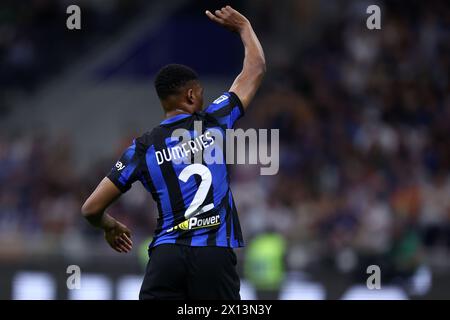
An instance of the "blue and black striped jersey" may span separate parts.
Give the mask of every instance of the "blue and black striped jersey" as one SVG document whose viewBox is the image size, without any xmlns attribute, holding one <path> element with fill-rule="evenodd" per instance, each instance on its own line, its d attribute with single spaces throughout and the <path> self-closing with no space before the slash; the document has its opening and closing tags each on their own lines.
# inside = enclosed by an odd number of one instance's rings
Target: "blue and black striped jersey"
<svg viewBox="0 0 450 320">
<path fill-rule="evenodd" d="M 127 149 L 108 175 L 109 179 L 123 192 L 128 191 L 133 183 L 139 180 L 156 201 L 159 213 L 156 230 L 150 247 L 170 243 L 197 246 L 241 247 L 244 245 L 237 212 L 229 184 L 230 180 L 226 160 L 226 130 L 234 128 L 235 122 L 245 113 L 237 95 L 231 92 L 227 92 L 218 98 L 203 111 L 192 114 L 182 114 L 166 119 L 157 127 L 134 140 L 132 145 Z M 180 136 L 177 132 L 184 132 L 187 137 Z"/>
</svg>

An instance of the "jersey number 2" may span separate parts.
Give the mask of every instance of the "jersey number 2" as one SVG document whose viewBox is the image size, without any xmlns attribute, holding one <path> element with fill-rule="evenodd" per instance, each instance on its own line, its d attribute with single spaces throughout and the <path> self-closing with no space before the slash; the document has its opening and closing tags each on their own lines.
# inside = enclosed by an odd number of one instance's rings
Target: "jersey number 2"
<svg viewBox="0 0 450 320">
<path fill-rule="evenodd" d="M 193 216 L 209 211 L 214 208 L 214 204 L 203 205 L 208 193 L 212 183 L 212 176 L 211 172 L 205 165 L 199 164 L 191 164 L 183 169 L 178 178 L 182 181 L 186 183 L 192 175 L 199 175 L 202 179 L 198 189 L 191 203 L 187 209 L 184 215 L 187 220 Z"/>
</svg>

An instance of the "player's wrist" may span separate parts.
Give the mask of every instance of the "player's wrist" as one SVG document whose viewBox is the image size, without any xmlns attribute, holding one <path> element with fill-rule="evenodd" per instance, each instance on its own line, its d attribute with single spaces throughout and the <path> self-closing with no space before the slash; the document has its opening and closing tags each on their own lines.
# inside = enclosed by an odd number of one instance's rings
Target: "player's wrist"
<svg viewBox="0 0 450 320">
<path fill-rule="evenodd" d="M 111 230 L 112 229 L 116 226 L 117 222 L 114 218 L 107 214 L 104 214 L 101 221 L 100 227 L 105 231 Z"/>
<path fill-rule="evenodd" d="M 246 21 L 242 23 L 238 29 L 238 31 L 241 36 L 246 32 L 251 30 L 252 28 L 251 24 L 247 19 Z"/>
</svg>

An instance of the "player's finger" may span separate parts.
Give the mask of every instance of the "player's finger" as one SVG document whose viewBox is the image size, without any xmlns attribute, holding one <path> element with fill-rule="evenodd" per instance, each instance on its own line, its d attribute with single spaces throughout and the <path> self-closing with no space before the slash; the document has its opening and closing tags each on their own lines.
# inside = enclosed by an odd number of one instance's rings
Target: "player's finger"
<svg viewBox="0 0 450 320">
<path fill-rule="evenodd" d="M 132 243 L 131 237 L 125 233 L 122 233 L 120 237 L 124 239 L 128 242 Z"/>
<path fill-rule="evenodd" d="M 127 243 L 125 239 L 123 238 L 123 234 L 120 235 L 116 237 L 115 238 L 114 242 L 116 245 L 121 244 Z"/>
<path fill-rule="evenodd" d="M 121 238 L 128 244 L 131 246 L 133 245 L 132 240 L 125 234 L 123 234 Z"/>
<path fill-rule="evenodd" d="M 111 246 L 114 250 L 120 253 L 122 253 L 121 249 L 116 245 L 115 244 Z"/>
<path fill-rule="evenodd" d="M 118 252 L 121 252 L 117 249 L 116 245 L 116 241 L 114 240 L 107 240 L 108 243 L 110 247 L 114 250 Z"/>
<path fill-rule="evenodd" d="M 125 253 L 129 252 L 129 248 L 128 250 L 127 247 L 121 244 L 118 244 L 117 247 L 121 250 L 122 250 L 123 253 Z"/>
<path fill-rule="evenodd" d="M 231 12 L 235 12 L 236 10 L 230 6 L 228 4 L 225 8 L 225 11 L 227 11 L 231 13 Z"/>
<path fill-rule="evenodd" d="M 119 240 L 119 244 L 121 244 L 121 245 L 126 247 L 129 250 L 133 249 L 132 248 L 132 244 L 128 242 L 124 238 L 120 238 Z"/>
<path fill-rule="evenodd" d="M 222 11 L 223 9 L 221 10 L 217 10 L 215 11 L 215 15 L 219 18 L 224 19 L 226 16 L 224 12 Z"/>
<path fill-rule="evenodd" d="M 120 239 L 116 239 L 115 244 L 114 243 L 115 248 L 120 249 L 118 250 L 125 251 L 126 249 L 126 248 Z"/>
<path fill-rule="evenodd" d="M 225 6 L 227 7 L 222 8 L 222 10 L 220 10 L 224 13 L 229 14 L 232 12 L 232 8 L 229 6 Z"/>
<path fill-rule="evenodd" d="M 217 17 L 209 11 L 208 10 L 205 12 L 209 19 L 210 19 L 215 22 L 221 24 L 219 23 L 223 23 L 223 20 Z"/>
</svg>

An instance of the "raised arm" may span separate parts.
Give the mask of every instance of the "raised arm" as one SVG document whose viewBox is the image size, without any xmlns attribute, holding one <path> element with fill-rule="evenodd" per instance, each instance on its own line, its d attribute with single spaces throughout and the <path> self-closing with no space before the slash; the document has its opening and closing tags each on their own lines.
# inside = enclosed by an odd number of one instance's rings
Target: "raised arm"
<svg viewBox="0 0 450 320">
<path fill-rule="evenodd" d="M 234 92 L 240 99 L 245 110 L 252 100 L 262 81 L 266 70 L 265 58 L 263 49 L 248 19 L 230 6 L 226 6 L 220 10 L 216 10 L 214 14 L 206 10 L 206 15 L 213 21 L 225 27 L 231 31 L 239 34 L 245 47 L 245 56 L 242 70 L 233 83 L 229 91 Z"/>
</svg>

